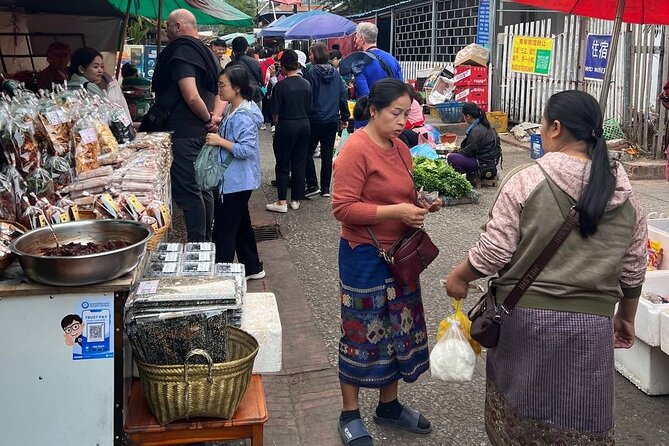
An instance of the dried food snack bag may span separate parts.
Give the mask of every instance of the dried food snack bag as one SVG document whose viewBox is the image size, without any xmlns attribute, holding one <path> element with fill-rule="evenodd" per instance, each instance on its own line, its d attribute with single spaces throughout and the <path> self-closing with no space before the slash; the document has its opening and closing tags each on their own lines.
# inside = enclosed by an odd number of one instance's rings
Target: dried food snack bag
<svg viewBox="0 0 669 446">
<path fill-rule="evenodd" d="M 16 198 L 15 200 L 14 192 L 11 180 L 5 174 L 0 174 L 0 219 L 12 221 L 16 221 L 17 213 Z"/>
<path fill-rule="evenodd" d="M 62 156 L 70 151 L 70 138 L 72 126 L 72 122 L 66 111 L 52 100 L 44 102 L 39 114 L 40 120 L 44 127 L 49 140 L 52 153 Z"/>
<path fill-rule="evenodd" d="M 78 120 L 73 127 L 73 137 L 75 145 L 75 169 L 77 174 L 87 172 L 99 168 L 98 157 L 100 153 L 100 145 L 96 128 L 95 120 L 85 117 Z"/>
</svg>

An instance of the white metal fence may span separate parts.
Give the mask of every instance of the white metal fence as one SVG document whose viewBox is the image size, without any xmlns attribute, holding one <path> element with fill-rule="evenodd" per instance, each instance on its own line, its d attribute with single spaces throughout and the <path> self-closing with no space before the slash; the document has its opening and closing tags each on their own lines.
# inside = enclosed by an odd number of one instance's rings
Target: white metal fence
<svg viewBox="0 0 669 446">
<path fill-rule="evenodd" d="M 497 65 L 500 69 L 500 100 L 502 107 L 512 121 L 525 122 L 539 122 L 547 99 L 556 92 L 572 89 L 584 90 L 598 98 L 602 87 L 602 82 L 584 79 L 584 68 L 587 34 L 611 34 L 613 22 L 568 16 L 564 19 L 564 31 L 556 36 L 553 32 L 553 24 L 550 19 L 507 26 L 499 36 Z M 662 27 L 637 25 L 624 25 L 620 41 L 605 117 L 617 119 L 622 125 L 629 140 L 644 148 L 657 157 L 661 156 L 666 125 L 666 113 L 658 109 L 657 95 L 669 75 L 669 55 L 664 55 L 662 50 L 669 39 L 667 29 Z M 511 72 L 512 38 L 517 35 L 553 38 L 553 56 L 549 74 L 545 76 Z"/>
<path fill-rule="evenodd" d="M 404 76 L 404 80 L 417 79 L 417 75 L 420 70 L 432 69 L 436 65 L 440 65 L 445 66 L 445 63 L 441 62 L 419 61 L 399 61 Z"/>
</svg>

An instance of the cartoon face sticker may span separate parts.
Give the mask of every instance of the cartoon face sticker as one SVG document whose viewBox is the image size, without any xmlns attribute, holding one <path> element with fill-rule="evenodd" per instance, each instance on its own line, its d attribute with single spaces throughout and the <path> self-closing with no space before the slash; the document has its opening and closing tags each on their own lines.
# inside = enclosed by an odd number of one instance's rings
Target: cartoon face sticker
<svg viewBox="0 0 669 446">
<path fill-rule="evenodd" d="M 75 314 L 71 314 L 64 317 L 61 321 L 61 327 L 64 332 L 64 341 L 66 345 L 71 347 L 76 343 L 81 345 L 82 341 L 82 335 L 84 331 L 84 324 L 82 319 L 79 315 Z"/>
</svg>

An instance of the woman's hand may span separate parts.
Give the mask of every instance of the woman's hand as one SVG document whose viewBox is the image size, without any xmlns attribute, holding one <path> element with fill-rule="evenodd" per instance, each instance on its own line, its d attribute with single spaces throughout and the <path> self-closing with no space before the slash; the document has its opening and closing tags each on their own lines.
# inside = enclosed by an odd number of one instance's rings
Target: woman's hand
<svg viewBox="0 0 669 446">
<path fill-rule="evenodd" d="M 398 205 L 397 204 L 398 217 L 401 221 L 411 227 L 416 228 L 421 227 L 425 219 L 425 215 L 427 214 L 428 210 L 419 207 L 409 203 L 403 203 Z"/>
<path fill-rule="evenodd" d="M 431 212 L 435 212 L 441 209 L 443 205 L 442 199 L 438 198 L 434 200 L 428 208 L 428 211 Z"/>
<path fill-rule="evenodd" d="M 613 321 L 614 325 L 614 348 L 621 348 L 628 349 L 632 347 L 635 341 L 635 333 L 634 322 L 628 320 L 616 314 Z"/>
<path fill-rule="evenodd" d="M 225 143 L 225 139 L 214 133 L 208 133 L 206 136 L 206 144 L 216 146 L 221 146 L 222 148 L 224 141 Z"/>
<path fill-rule="evenodd" d="M 444 285 L 446 289 L 447 295 L 457 300 L 463 299 L 467 297 L 469 286 L 469 282 L 463 278 L 459 276 L 455 270 L 447 277 Z"/>
</svg>

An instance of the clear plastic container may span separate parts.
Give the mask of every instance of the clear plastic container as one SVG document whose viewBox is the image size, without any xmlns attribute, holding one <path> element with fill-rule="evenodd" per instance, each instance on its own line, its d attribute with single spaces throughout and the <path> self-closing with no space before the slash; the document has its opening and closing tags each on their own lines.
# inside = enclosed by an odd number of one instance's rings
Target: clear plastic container
<svg viewBox="0 0 669 446">
<path fill-rule="evenodd" d="M 201 251 L 199 252 L 185 252 L 183 255 L 185 262 L 207 262 L 212 263 L 214 260 L 213 252 L 209 251 Z"/>
<path fill-rule="evenodd" d="M 214 252 L 215 250 L 215 244 L 210 242 L 190 242 L 185 245 L 184 252 L 201 252 L 205 251 Z"/>
<path fill-rule="evenodd" d="M 181 252 L 169 251 L 162 252 L 154 252 L 151 257 L 151 261 L 155 263 L 160 262 L 172 263 L 173 262 L 181 262 L 183 254 Z"/>
<path fill-rule="evenodd" d="M 152 262 L 147 269 L 146 275 L 150 277 L 169 276 L 176 276 L 179 272 L 180 268 L 178 267 L 180 266 L 179 262 Z"/>
<path fill-rule="evenodd" d="M 211 262 L 200 262 L 184 261 L 181 265 L 181 274 L 186 275 L 214 275 L 214 264 Z"/>
<path fill-rule="evenodd" d="M 162 243 L 157 246 L 156 251 L 157 252 L 159 253 L 164 252 L 179 252 L 179 253 L 183 251 L 183 245 L 179 243 Z"/>
</svg>

